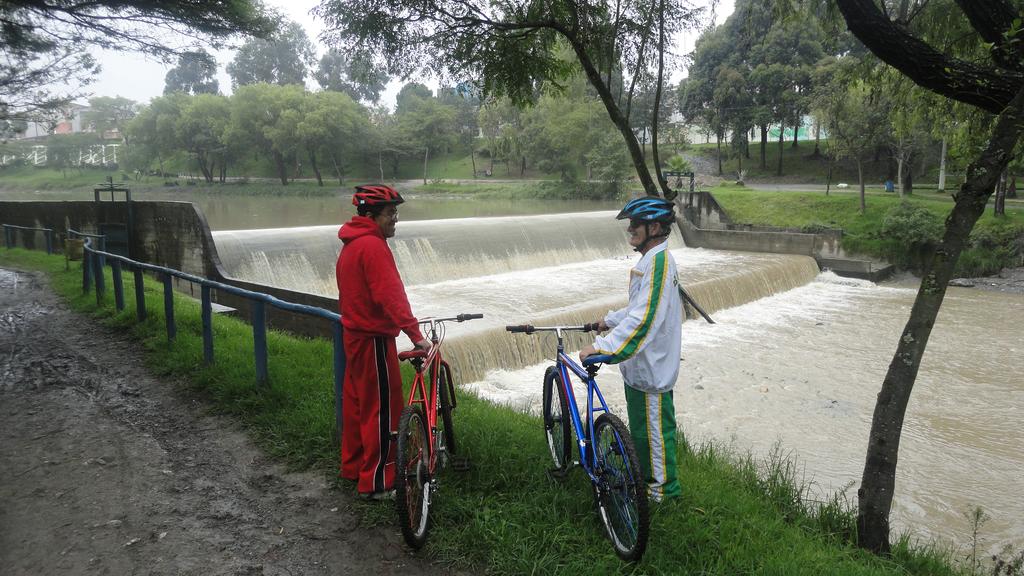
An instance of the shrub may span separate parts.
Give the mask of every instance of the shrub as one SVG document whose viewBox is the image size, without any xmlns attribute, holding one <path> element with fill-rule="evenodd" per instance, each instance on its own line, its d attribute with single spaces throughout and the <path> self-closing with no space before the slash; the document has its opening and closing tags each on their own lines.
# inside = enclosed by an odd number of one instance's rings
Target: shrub
<svg viewBox="0 0 1024 576">
<path fill-rule="evenodd" d="M 941 240 L 943 232 L 943 225 L 941 219 L 929 210 L 903 202 L 889 210 L 884 217 L 880 231 L 880 238 L 888 240 L 893 240 L 900 246 L 906 248 L 916 248 L 936 245 Z"/>
</svg>

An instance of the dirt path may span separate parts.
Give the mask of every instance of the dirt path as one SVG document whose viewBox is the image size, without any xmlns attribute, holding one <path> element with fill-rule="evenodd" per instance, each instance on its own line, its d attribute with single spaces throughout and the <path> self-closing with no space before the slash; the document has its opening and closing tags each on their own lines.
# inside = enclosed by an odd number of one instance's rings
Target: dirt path
<svg viewBox="0 0 1024 576">
<path fill-rule="evenodd" d="M 154 378 L 144 370 L 138 345 L 68 310 L 48 288 L 42 275 L 0 269 L 0 573 L 12 575 L 75 574 L 255 574 L 278 575 L 323 574 L 432 574 L 446 571 L 408 553 L 396 529 L 362 529 L 350 506 L 350 493 L 330 488 L 328 479 L 313 473 L 288 473 L 262 455 L 231 420 L 210 415 L 174 383 Z"/>
</svg>

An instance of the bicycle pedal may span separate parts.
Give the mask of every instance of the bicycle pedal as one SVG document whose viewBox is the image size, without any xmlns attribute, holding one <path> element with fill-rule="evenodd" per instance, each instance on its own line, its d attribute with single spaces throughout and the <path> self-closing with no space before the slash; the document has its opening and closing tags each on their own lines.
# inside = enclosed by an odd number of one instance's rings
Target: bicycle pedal
<svg viewBox="0 0 1024 576">
<path fill-rule="evenodd" d="M 472 467 L 472 462 L 468 457 L 451 455 L 449 457 L 450 466 L 453 470 L 461 472 L 469 471 Z"/>
<path fill-rule="evenodd" d="M 568 476 L 568 469 L 564 470 L 556 468 L 549 468 L 547 471 L 548 475 L 553 479 L 558 480 L 562 480 Z"/>
</svg>

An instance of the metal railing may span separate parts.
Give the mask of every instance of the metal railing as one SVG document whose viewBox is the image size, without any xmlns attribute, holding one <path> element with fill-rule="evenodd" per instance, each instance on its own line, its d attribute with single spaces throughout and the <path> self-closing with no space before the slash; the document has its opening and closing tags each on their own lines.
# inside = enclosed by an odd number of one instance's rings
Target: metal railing
<svg viewBox="0 0 1024 576">
<path fill-rule="evenodd" d="M 21 231 L 44 232 L 46 236 L 46 248 L 47 254 L 53 254 L 53 229 L 47 228 L 25 227 L 7 224 L 3 224 L 4 236 L 5 244 L 6 248 L 11 248 L 15 246 L 15 235 L 17 231 Z"/>
<path fill-rule="evenodd" d="M 252 302 L 252 323 L 257 384 L 269 386 L 268 369 L 266 306 L 317 317 L 331 322 L 333 327 L 335 414 L 335 440 L 340 441 L 342 405 L 342 387 L 345 369 L 345 359 L 340 315 L 321 308 L 284 301 L 269 295 L 240 288 L 164 267 L 140 262 L 92 247 L 92 239 L 98 239 L 102 246 L 103 237 L 69 230 L 68 234 L 86 238 L 83 248 L 83 292 L 90 290 L 90 276 L 94 277 L 97 303 L 101 304 L 106 290 L 103 271 L 104 262 L 109 261 L 112 271 L 115 306 L 119 311 L 124 309 L 124 292 L 122 276 L 122 266 L 129 268 L 134 275 L 137 318 L 141 322 L 147 317 L 143 287 L 143 271 L 158 273 L 163 285 L 164 313 L 168 341 L 175 340 L 177 331 L 174 314 L 173 277 L 201 286 L 201 309 L 204 362 L 208 365 L 214 363 L 214 347 L 212 325 L 212 304 L 211 293 L 213 289 L 240 296 Z"/>
</svg>

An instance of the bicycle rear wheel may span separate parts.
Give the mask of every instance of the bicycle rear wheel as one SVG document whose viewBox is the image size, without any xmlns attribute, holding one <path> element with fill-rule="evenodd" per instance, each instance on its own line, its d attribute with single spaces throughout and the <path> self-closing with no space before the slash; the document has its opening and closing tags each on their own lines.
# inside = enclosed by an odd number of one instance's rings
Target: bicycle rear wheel
<svg viewBox="0 0 1024 576">
<path fill-rule="evenodd" d="M 452 411 L 454 407 L 454 389 L 450 369 L 447 363 L 441 364 L 441 368 L 436 381 L 439 395 L 440 411 L 443 427 L 443 435 L 447 452 L 452 455 L 456 453 L 456 447 L 452 417 Z"/>
<path fill-rule="evenodd" d="M 613 414 L 605 413 L 596 420 L 594 434 L 597 460 L 595 470 L 598 476 L 599 502 L 599 513 L 618 556 L 624 560 L 637 561 L 641 558 L 646 548 L 649 526 L 647 487 L 640 468 L 634 445 L 625 424 Z"/>
<path fill-rule="evenodd" d="M 561 378 L 556 367 L 552 366 L 546 369 L 543 386 L 543 419 L 547 441 L 554 466 L 553 473 L 558 476 L 564 475 L 568 468 L 571 461 L 571 441 L 570 418 L 568 406 Z"/>
<path fill-rule="evenodd" d="M 397 514 L 403 536 L 408 545 L 415 549 L 419 549 L 425 544 L 430 524 L 429 516 L 431 480 L 429 466 L 430 459 L 426 421 L 421 408 L 417 406 L 407 406 L 403 409 L 399 422 L 397 444 L 395 489 Z"/>
</svg>

